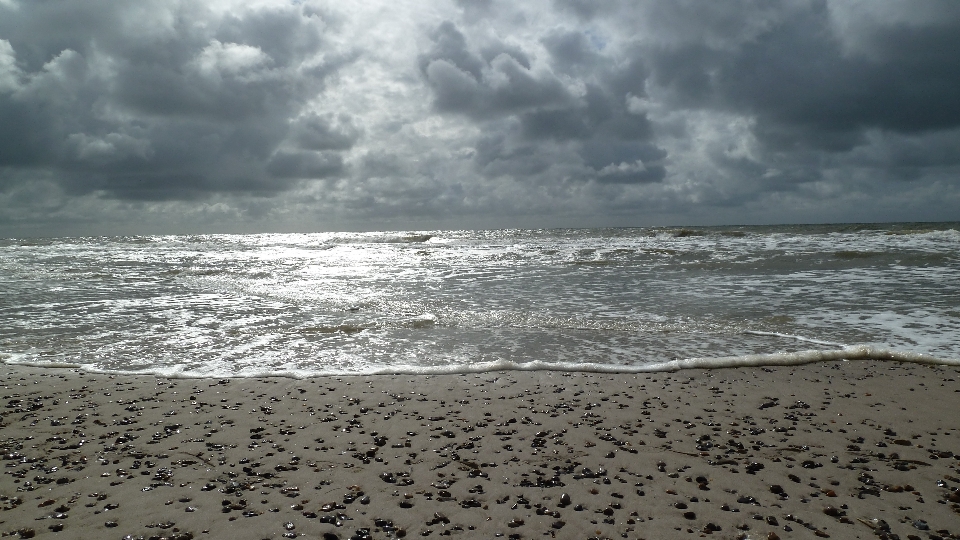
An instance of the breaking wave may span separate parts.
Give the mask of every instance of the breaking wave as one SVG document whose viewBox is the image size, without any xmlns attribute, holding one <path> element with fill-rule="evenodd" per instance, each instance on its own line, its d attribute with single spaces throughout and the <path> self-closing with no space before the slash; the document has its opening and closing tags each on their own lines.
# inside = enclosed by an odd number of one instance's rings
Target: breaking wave
<svg viewBox="0 0 960 540">
<path fill-rule="evenodd" d="M 858 345 L 835 349 L 769 353 L 734 356 L 689 358 L 642 365 L 623 365 L 588 363 L 554 363 L 538 360 L 527 362 L 499 361 L 433 366 L 397 365 L 352 372 L 328 370 L 268 370 L 250 369 L 239 372 L 198 372 L 178 366 L 140 370 L 112 370 L 79 363 L 48 363 L 24 360 L 12 357 L 4 360 L 5 364 L 44 368 L 77 369 L 93 373 L 193 379 L 198 378 L 271 378 L 275 377 L 301 379 L 332 376 L 442 375 L 468 374 L 507 371 L 531 371 L 626 374 L 673 372 L 689 369 L 703 370 L 733 368 L 786 367 L 826 362 L 845 361 L 883 361 L 960 367 L 960 359 L 942 358 L 920 353 Z"/>
</svg>

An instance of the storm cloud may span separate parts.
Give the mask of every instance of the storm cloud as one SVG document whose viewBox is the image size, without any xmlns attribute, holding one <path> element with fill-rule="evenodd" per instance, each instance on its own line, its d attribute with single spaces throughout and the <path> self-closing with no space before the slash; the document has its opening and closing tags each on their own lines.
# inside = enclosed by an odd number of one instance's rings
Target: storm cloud
<svg viewBox="0 0 960 540">
<path fill-rule="evenodd" d="M 960 220 L 960 6 L 951 0 L 915 2 L 828 0 L 694 2 L 685 0 L 486 2 L 438 1 L 403 7 L 387 2 L 139 2 L 34 2 L 2 0 L 0 4 L 0 232 L 8 235 L 356 228 L 561 226 L 919 220 Z"/>
</svg>

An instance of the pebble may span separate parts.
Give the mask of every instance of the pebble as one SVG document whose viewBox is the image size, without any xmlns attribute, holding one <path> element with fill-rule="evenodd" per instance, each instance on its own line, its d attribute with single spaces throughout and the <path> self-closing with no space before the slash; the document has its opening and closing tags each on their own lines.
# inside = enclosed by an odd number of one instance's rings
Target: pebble
<svg viewBox="0 0 960 540">
<path fill-rule="evenodd" d="M 73 372 L 55 380 L 64 390 L 39 390 L 3 374 L 6 401 L 40 398 L 50 418 L 89 413 L 81 424 L 50 433 L 51 442 L 31 434 L 27 413 L 4 414 L 4 431 L 19 447 L 0 448 L 9 473 L 2 476 L 0 506 L 9 523 L 62 514 L 66 523 L 84 522 L 97 512 L 120 512 L 131 539 L 203 533 L 173 529 L 172 513 L 186 512 L 213 531 L 242 516 L 252 529 L 276 517 L 286 537 L 352 538 L 406 537 L 407 531 L 393 522 L 416 522 L 433 536 L 474 535 L 496 523 L 509 527 L 504 536 L 562 536 L 590 521 L 585 536 L 604 538 L 637 535 L 641 527 L 680 528 L 703 535 L 733 536 L 748 512 L 761 527 L 781 527 L 778 518 L 839 539 L 857 533 L 858 517 L 883 507 L 891 531 L 906 539 L 909 531 L 960 530 L 949 505 L 960 502 L 953 479 L 960 437 L 946 427 L 923 428 L 902 418 L 918 418 L 919 407 L 871 386 L 870 376 L 897 377 L 909 370 L 926 375 L 930 384 L 951 375 L 950 369 L 839 362 L 793 369 L 771 368 L 776 374 L 744 369 L 629 375 L 487 373 L 451 376 L 395 376 L 289 381 L 251 380 L 217 381 L 85 376 L 83 383 L 112 390 L 112 399 L 90 392 L 57 410 L 46 396 L 80 394 L 80 376 Z M 885 416 L 911 445 L 898 444 L 874 422 L 878 397 L 863 398 L 865 388 L 886 401 Z M 103 441 L 102 451 L 80 463 L 79 432 L 86 441 Z M 102 502 L 121 484 L 142 499 Z M 882 437 L 899 452 L 885 455 L 871 445 Z M 750 537 L 777 539 L 777 534 L 755 527 Z M 46 448 L 79 445 L 48 459 Z M 653 513 L 669 504 L 679 512 Z M 835 504 L 815 507 L 817 497 Z M 857 376 L 833 377 L 841 369 Z"/>
</svg>

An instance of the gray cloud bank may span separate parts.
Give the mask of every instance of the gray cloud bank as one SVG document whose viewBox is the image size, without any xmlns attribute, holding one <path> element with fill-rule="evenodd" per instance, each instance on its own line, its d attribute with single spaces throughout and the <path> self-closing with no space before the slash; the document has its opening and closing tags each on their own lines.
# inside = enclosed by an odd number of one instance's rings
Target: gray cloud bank
<svg viewBox="0 0 960 540">
<path fill-rule="evenodd" d="M 508 2 L 497 0 L 423 2 L 409 5 L 392 2 L 61 2 L 0 0 L 0 234 L 42 234 L 533 226 L 576 226 L 960 219 L 960 4 L 952 0 L 907 2 L 879 0 L 694 2 L 685 0 Z"/>
</svg>

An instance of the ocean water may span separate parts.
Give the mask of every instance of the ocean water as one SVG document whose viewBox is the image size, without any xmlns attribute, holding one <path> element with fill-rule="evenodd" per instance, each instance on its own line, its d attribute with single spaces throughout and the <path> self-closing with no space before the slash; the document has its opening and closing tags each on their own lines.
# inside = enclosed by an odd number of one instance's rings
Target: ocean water
<svg viewBox="0 0 960 540">
<path fill-rule="evenodd" d="M 0 239 L 0 357 L 4 362 L 116 372 L 153 373 L 168 376 L 300 376 L 373 373 L 434 373 L 518 369 L 592 370 L 622 372 L 731 365 L 790 364 L 838 358 L 872 358 L 949 363 L 960 360 L 960 223 L 741 227 L 520 230 Z"/>
</svg>

